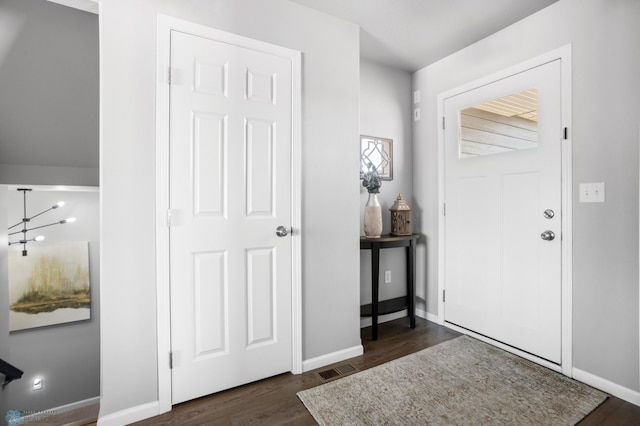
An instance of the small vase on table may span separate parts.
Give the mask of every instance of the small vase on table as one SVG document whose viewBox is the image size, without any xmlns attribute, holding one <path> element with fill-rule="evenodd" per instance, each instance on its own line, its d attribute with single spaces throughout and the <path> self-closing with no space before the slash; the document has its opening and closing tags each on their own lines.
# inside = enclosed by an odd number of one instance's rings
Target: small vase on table
<svg viewBox="0 0 640 426">
<path fill-rule="evenodd" d="M 369 194 L 368 200 L 364 212 L 364 232 L 366 237 L 371 238 L 379 238 L 382 232 L 382 209 L 377 197 L 381 184 L 381 180 L 376 168 L 370 167 L 368 172 L 364 173 L 362 185 L 366 188 Z"/>
<path fill-rule="evenodd" d="M 382 232 L 382 212 L 380 204 L 377 197 L 377 193 L 369 193 L 369 197 L 364 212 L 364 231 L 366 236 L 370 238 L 379 238 Z"/>
</svg>

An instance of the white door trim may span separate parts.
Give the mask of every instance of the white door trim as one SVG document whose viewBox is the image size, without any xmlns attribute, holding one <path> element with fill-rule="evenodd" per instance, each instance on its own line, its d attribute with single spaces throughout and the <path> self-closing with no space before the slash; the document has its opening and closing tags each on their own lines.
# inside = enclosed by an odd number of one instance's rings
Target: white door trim
<svg viewBox="0 0 640 426">
<path fill-rule="evenodd" d="M 169 96 L 168 73 L 170 61 L 170 33 L 175 30 L 241 47 L 255 50 L 290 59 L 292 64 L 292 191 L 292 202 L 291 223 L 293 230 L 291 235 L 292 243 L 292 374 L 302 374 L 302 370 L 301 253 L 301 136 L 301 53 L 297 51 L 229 33 L 187 21 L 163 15 L 158 15 L 157 22 L 156 129 L 156 237 L 157 323 L 158 389 L 159 413 L 170 411 L 172 406 L 171 391 L 171 370 L 169 366 L 169 354 L 171 350 L 169 249 L 169 233 L 167 212 L 169 207 Z"/>
<path fill-rule="evenodd" d="M 562 343 L 561 372 L 568 376 L 572 376 L 572 204 L 573 200 L 572 189 L 572 153 L 571 92 L 571 44 L 565 46 L 458 87 L 439 94 L 437 98 L 438 140 L 438 262 L 438 323 L 445 326 L 443 293 L 445 288 L 445 223 L 444 219 L 445 187 L 444 126 L 439 123 L 444 123 L 444 103 L 446 99 L 479 87 L 558 59 L 561 61 L 562 128 L 568 128 L 567 138 L 562 143 L 561 177 L 562 197 L 562 259 L 561 263 L 562 273 L 561 283 L 562 293 Z M 502 348 L 516 353 L 520 352 L 503 345 Z M 536 358 L 535 361 L 544 364 L 540 359 Z"/>
</svg>

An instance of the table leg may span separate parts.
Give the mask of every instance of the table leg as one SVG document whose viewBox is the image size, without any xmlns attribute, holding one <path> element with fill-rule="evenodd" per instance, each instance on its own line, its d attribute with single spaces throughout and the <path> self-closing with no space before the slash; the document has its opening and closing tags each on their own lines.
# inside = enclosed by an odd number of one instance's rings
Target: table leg
<svg viewBox="0 0 640 426">
<path fill-rule="evenodd" d="M 379 260 L 380 252 L 378 248 L 372 248 L 372 259 L 371 263 L 372 285 L 372 340 L 377 340 L 378 324 L 378 314 L 379 292 Z"/>
<path fill-rule="evenodd" d="M 407 249 L 407 295 L 408 299 L 407 302 L 408 314 L 410 321 L 410 328 L 415 328 L 415 240 L 412 239 Z"/>
</svg>

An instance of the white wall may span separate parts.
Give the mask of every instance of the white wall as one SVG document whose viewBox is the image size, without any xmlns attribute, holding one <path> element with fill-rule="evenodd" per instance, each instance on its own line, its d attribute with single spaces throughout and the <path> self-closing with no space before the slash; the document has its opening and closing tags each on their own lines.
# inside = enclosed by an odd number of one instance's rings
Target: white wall
<svg viewBox="0 0 640 426">
<path fill-rule="evenodd" d="M 102 225 L 102 372 L 101 420 L 151 406 L 158 400 L 156 338 L 155 226 L 156 213 L 155 114 L 155 62 L 156 14 L 161 13 L 301 51 L 303 55 L 302 231 L 303 357 L 309 359 L 359 345 L 359 189 L 358 108 L 359 76 L 359 32 L 356 26 L 283 0 L 219 0 L 215 1 L 181 0 L 110 0 L 101 3 L 100 25 L 101 37 L 101 155 Z"/>
<path fill-rule="evenodd" d="M 393 139 L 393 181 L 383 181 L 378 198 L 381 204 L 383 216 L 383 234 L 390 233 L 390 208 L 400 193 L 411 208 L 415 210 L 415 201 L 413 195 L 412 130 L 412 82 L 411 73 L 362 59 L 360 63 L 360 134 Z M 404 249 L 383 250 L 380 259 L 380 301 L 406 295 L 406 257 Z M 363 249 L 360 255 L 360 304 L 371 304 L 371 252 Z M 367 189 L 360 185 L 360 234 L 364 235 L 363 225 L 364 210 L 368 197 Z M 392 284 L 384 284 L 384 273 L 390 269 L 392 277 Z M 420 232 L 419 228 L 412 226 L 412 232 Z M 386 319 L 381 316 L 380 321 Z M 371 321 L 364 321 L 365 325 Z"/>
<path fill-rule="evenodd" d="M 561 0 L 551 6 L 414 74 L 414 87 L 422 91 L 422 120 L 414 125 L 414 180 L 416 199 L 424 209 L 421 219 L 423 232 L 430 236 L 426 264 L 418 263 L 418 281 L 426 284 L 428 313 L 437 314 L 438 199 L 437 184 L 437 135 L 436 98 L 438 94 L 567 44 L 572 44 L 573 128 L 569 130 L 573 140 L 573 236 L 573 367 L 631 391 L 639 391 L 638 226 L 638 129 L 640 114 L 640 26 L 640 2 L 633 0 Z M 606 200 L 605 204 L 583 204 L 578 202 L 578 185 L 585 182 L 606 182 Z"/>
</svg>

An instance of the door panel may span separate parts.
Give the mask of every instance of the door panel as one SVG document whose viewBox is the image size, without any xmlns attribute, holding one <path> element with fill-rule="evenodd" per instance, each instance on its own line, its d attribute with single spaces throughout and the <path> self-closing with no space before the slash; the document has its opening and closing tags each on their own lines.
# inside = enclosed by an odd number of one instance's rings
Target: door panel
<svg viewBox="0 0 640 426">
<path fill-rule="evenodd" d="M 275 270 L 275 252 L 273 248 L 267 249 L 255 249 L 247 250 L 247 270 L 246 274 L 248 278 L 247 287 L 247 301 L 248 347 L 277 342 L 276 333 L 275 301 L 274 299 L 275 291 L 274 287 L 275 281 L 273 274 Z"/>
<path fill-rule="evenodd" d="M 170 206 L 174 219 L 170 229 L 171 289 L 172 400 L 174 404 L 292 370 L 291 238 L 277 238 L 275 231 L 278 225 L 291 226 L 291 169 L 292 65 L 290 59 L 178 32 L 171 33 L 170 144 Z"/>
<path fill-rule="evenodd" d="M 224 115 L 199 112 L 194 112 L 193 119 L 194 144 L 193 148 L 195 164 L 194 165 L 194 215 L 213 215 L 222 216 L 225 212 L 225 204 L 227 185 L 225 178 L 228 174 L 224 155 L 227 144 L 226 138 L 227 132 L 227 121 Z"/>
<path fill-rule="evenodd" d="M 539 204 L 538 195 L 539 180 L 538 173 L 524 173 L 503 176 L 503 243 L 503 271 L 502 304 L 504 321 L 517 326 L 535 328 L 537 323 L 539 300 L 537 281 L 539 273 L 540 261 L 537 248 L 540 243 L 538 223 L 536 216 Z"/>
<path fill-rule="evenodd" d="M 509 77 L 445 99 L 445 194 L 447 211 L 445 219 L 445 321 L 452 323 L 556 363 L 561 361 L 561 172 L 560 60 L 556 60 Z M 558 237 L 551 241 L 541 240 L 541 232 L 552 230 Z M 543 211 L 553 209 L 557 215 L 550 219 L 544 218 Z"/>
<path fill-rule="evenodd" d="M 253 119 L 246 122 L 247 143 L 246 150 L 247 154 L 246 165 L 247 174 L 246 178 L 247 186 L 246 190 L 247 198 L 247 216 L 275 216 L 273 205 L 275 198 L 273 182 L 275 178 L 273 174 L 274 166 L 274 157 L 273 142 L 275 134 L 275 123 L 268 121 L 260 121 Z"/>
<path fill-rule="evenodd" d="M 459 180 L 457 196 L 459 208 L 456 212 L 459 216 L 457 231 L 460 235 L 465 235 L 465 244 L 460 246 L 457 252 L 457 264 L 462 266 L 454 271 L 457 275 L 457 280 L 459 284 L 455 289 L 455 296 L 458 303 L 470 312 L 477 310 L 482 311 L 486 309 L 487 274 L 477 274 L 476 271 L 481 271 L 487 263 L 487 254 L 484 249 L 488 236 L 486 225 L 490 219 L 488 210 L 479 211 L 476 207 L 487 199 L 487 177 L 469 177 Z"/>
</svg>

